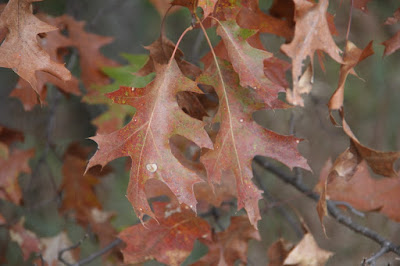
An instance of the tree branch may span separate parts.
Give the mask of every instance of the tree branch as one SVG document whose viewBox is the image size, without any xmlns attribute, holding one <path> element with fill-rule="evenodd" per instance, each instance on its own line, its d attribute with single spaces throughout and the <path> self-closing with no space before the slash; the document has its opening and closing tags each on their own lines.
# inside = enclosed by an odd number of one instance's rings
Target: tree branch
<svg viewBox="0 0 400 266">
<path fill-rule="evenodd" d="M 88 234 L 85 234 L 85 236 L 75 244 L 69 247 L 63 249 L 58 252 L 58 260 L 64 264 L 64 265 L 71 266 L 78 266 L 86 264 L 101 256 L 109 251 L 123 242 L 121 239 L 117 238 L 111 242 L 106 246 L 100 250 L 96 252 L 93 253 L 87 257 L 73 264 L 66 261 L 62 257 L 65 252 L 76 248 L 79 247 L 88 236 Z"/>
<path fill-rule="evenodd" d="M 360 225 L 356 223 L 349 217 L 345 215 L 337 208 L 335 203 L 331 201 L 327 200 L 327 208 L 330 215 L 337 221 L 350 229 L 355 232 L 364 236 L 381 245 L 382 249 L 367 260 L 365 262 L 369 264 L 374 263 L 377 258 L 388 252 L 392 252 L 400 256 L 400 247 L 396 245 L 382 236 L 378 233 L 374 231 L 367 227 Z M 267 170 L 285 182 L 291 185 L 299 191 L 308 197 L 315 201 L 319 201 L 319 195 L 313 191 L 309 188 L 303 183 L 295 177 L 287 174 L 277 167 L 272 165 L 264 159 L 260 157 L 255 157 L 255 162 L 257 163 L 266 170 Z"/>
</svg>

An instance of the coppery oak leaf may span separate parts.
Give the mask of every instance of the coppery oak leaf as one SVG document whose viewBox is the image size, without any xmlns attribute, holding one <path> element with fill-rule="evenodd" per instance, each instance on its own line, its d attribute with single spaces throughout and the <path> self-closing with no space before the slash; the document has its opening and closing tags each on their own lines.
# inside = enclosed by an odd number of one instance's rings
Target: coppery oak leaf
<svg viewBox="0 0 400 266">
<path fill-rule="evenodd" d="M 326 14 L 329 3 L 329 0 L 322 0 L 317 3 L 312 3 L 306 0 L 294 0 L 296 9 L 295 14 L 296 27 L 295 28 L 295 35 L 291 43 L 282 45 L 280 49 L 292 59 L 292 66 L 293 90 L 287 90 L 287 101 L 292 104 L 302 106 L 304 105 L 303 100 L 299 91 L 299 82 L 302 72 L 303 60 L 310 56 L 311 64 L 313 64 L 313 57 L 316 50 L 321 50 L 327 53 L 335 60 L 340 63 L 342 63 L 342 59 L 340 56 L 340 50 L 336 45 L 332 37 L 329 27 Z"/>
<path fill-rule="evenodd" d="M 342 162 L 339 172 L 336 160 L 335 162 L 336 168 L 329 159 L 320 173 L 320 178 L 315 190 L 320 191 L 326 182 L 326 198 L 330 200 L 347 202 L 356 209 L 367 212 L 374 211 L 380 212 L 396 222 L 400 222 L 400 194 L 400 182 L 398 177 L 390 178 L 382 178 L 380 179 L 372 178 L 369 172 L 367 163 L 364 161 L 356 165 L 349 163 Z"/>
<path fill-rule="evenodd" d="M 246 39 L 256 33 L 256 31 L 240 28 L 235 21 L 224 21 L 219 23 L 217 30 L 217 33 L 221 36 L 224 43 L 230 59 L 235 70 L 239 75 L 240 79 L 240 85 L 243 87 L 250 87 L 257 91 L 257 92 L 265 101 L 270 106 L 276 100 L 279 92 L 283 92 L 285 88 L 270 80 L 264 73 L 264 60 L 267 60 L 273 57 L 273 54 L 266 51 L 254 48 L 247 43 Z"/>
<path fill-rule="evenodd" d="M 145 186 L 147 180 L 155 178 L 165 183 L 177 197 L 180 203 L 185 203 L 195 211 L 197 201 L 193 192 L 193 185 L 203 181 L 194 171 L 183 166 L 172 153 L 170 147 L 170 138 L 174 135 L 180 135 L 192 141 L 201 147 L 212 148 L 212 143 L 203 127 L 205 123 L 196 119 L 192 118 L 181 110 L 176 99 L 176 93 L 184 91 L 189 91 L 202 94 L 202 92 L 193 81 L 183 76 L 176 63 L 173 59 L 170 64 L 160 65 L 155 63 L 157 76 L 150 84 L 143 88 L 122 87 L 118 90 L 106 95 L 116 103 L 132 105 L 137 111 L 129 124 L 123 128 L 108 135 L 97 135 L 91 139 L 97 142 L 99 148 L 88 164 L 88 168 L 98 164 L 103 166 L 112 160 L 124 156 L 130 156 L 132 160 L 130 180 L 127 193 L 127 197 L 132 204 L 138 217 L 142 218 L 144 214 L 155 217 L 147 201 Z"/>
<path fill-rule="evenodd" d="M 360 62 L 366 58 L 374 53 L 372 46 L 372 41 L 362 50 L 355 46 L 352 42 L 348 41 L 346 45 L 345 51 L 343 59 L 344 63 L 341 65 L 338 86 L 329 101 L 328 106 L 330 110 L 340 110 L 343 106 L 344 92 L 344 88 L 345 84 L 348 74 L 356 75 L 356 74 L 353 68 Z"/>
<path fill-rule="evenodd" d="M 342 121 L 342 125 L 344 132 L 349 136 L 352 146 L 353 144 L 357 151 L 357 156 L 359 157 L 359 161 L 365 160 L 371 168 L 373 172 L 380 175 L 387 176 L 385 177 L 397 176 L 397 172 L 394 169 L 394 165 L 396 161 L 400 158 L 400 151 L 394 152 L 385 152 L 372 149 L 360 143 L 359 141 L 353 133 L 346 121 L 345 122 L 343 111 L 341 111 Z"/>
<path fill-rule="evenodd" d="M 382 43 L 385 47 L 384 54 L 386 56 L 391 54 L 397 51 L 400 47 L 400 30 L 396 32 L 394 36 Z M 400 8 L 396 10 L 393 16 L 393 17 L 388 18 L 385 22 L 386 25 L 392 25 L 399 22 L 400 20 Z"/>
<path fill-rule="evenodd" d="M 186 206 L 179 206 L 175 209 L 168 209 L 165 203 L 155 202 L 153 205 L 158 220 L 150 220 L 144 223 L 144 226 L 140 224 L 132 226 L 123 230 L 118 236 L 126 243 L 126 247 L 122 251 L 125 263 L 140 263 L 153 258 L 160 262 L 170 265 L 180 265 L 192 251 L 195 239 L 205 238 L 209 239 L 211 234 L 210 227 L 206 221 L 198 217 Z"/>
<path fill-rule="evenodd" d="M 251 239 L 262 241 L 258 231 L 250 224 L 248 218 L 244 216 L 231 217 L 231 223 L 227 230 L 215 234 L 212 241 L 211 241 L 205 239 L 199 240 L 207 245 L 209 251 L 207 254 L 194 264 L 194 266 L 209 265 L 235 265 L 235 263 L 238 259 L 243 263 L 247 263 L 247 254 L 249 242 Z"/>
<path fill-rule="evenodd" d="M 61 212 L 74 211 L 75 217 L 80 224 L 86 226 L 91 218 L 91 212 L 93 208 L 101 209 L 101 204 L 95 193 L 95 187 L 101 180 L 98 178 L 108 173 L 107 168 L 100 172 L 95 172 L 95 168 L 92 169 L 85 174 L 84 175 L 87 162 L 87 156 L 91 149 L 86 147 L 82 147 L 76 144 L 71 144 L 64 156 L 62 169 L 63 177 L 61 188 L 63 192 L 63 196 L 62 203 L 60 208 Z"/>
<path fill-rule="evenodd" d="M 261 11 L 258 6 L 258 2 L 252 2 L 252 4 L 247 7 L 243 7 L 237 15 L 236 20 L 239 26 L 243 28 L 249 29 L 258 30 L 263 33 L 270 33 L 275 35 L 284 37 L 285 39 L 290 41 L 292 39 L 294 30 L 293 29 L 293 25 L 290 21 L 281 19 L 273 16 L 268 15 Z"/>
<path fill-rule="evenodd" d="M 77 21 L 72 17 L 64 14 L 63 16 L 57 17 L 55 22 L 58 27 L 68 32 L 68 36 L 74 47 L 76 47 L 79 53 L 79 59 L 81 71 L 81 79 L 89 94 L 98 92 L 90 89 L 94 85 L 103 85 L 109 83 L 109 77 L 102 72 L 101 68 L 105 66 L 117 66 L 118 63 L 106 57 L 100 52 L 100 48 L 112 42 L 113 38 L 90 33 L 85 31 L 85 21 Z"/>
<path fill-rule="evenodd" d="M 251 162 L 254 156 L 259 155 L 267 156 L 282 162 L 291 168 L 296 167 L 301 167 L 308 170 L 310 169 L 306 161 L 297 150 L 297 145 L 301 140 L 292 136 L 284 136 L 263 128 L 254 122 L 251 114 L 255 111 L 266 108 L 265 104 L 258 96 L 254 90 L 247 89 L 240 86 L 239 78 L 229 63 L 225 61 L 218 62 L 224 78 L 224 84 L 221 83 L 219 76 L 215 68 L 210 69 L 205 75 L 200 76 L 197 80 L 198 83 L 210 85 L 214 87 L 218 95 L 220 104 L 218 112 L 213 121 L 220 124 L 220 128 L 214 145 L 215 149 L 206 153 L 201 158 L 201 162 L 205 165 L 207 172 L 210 185 L 214 183 L 218 184 L 228 175 L 234 175 L 236 180 L 238 203 L 238 209 L 245 208 L 252 224 L 256 227 L 257 221 L 261 218 L 258 207 L 258 200 L 261 199 L 261 192 L 254 184 L 251 180 L 253 176 L 251 166 Z"/>
<path fill-rule="evenodd" d="M 64 93 L 70 93 L 76 95 L 80 95 L 79 82 L 77 78 L 72 75 L 70 80 L 65 81 L 61 80 L 54 76 L 44 71 L 37 71 L 36 74 L 38 91 L 37 94 L 31 90 L 30 84 L 22 78 L 20 78 L 15 88 L 10 94 L 11 97 L 19 98 L 22 103 L 25 110 L 28 111 L 32 110 L 34 106 L 40 103 L 45 104 L 45 101 L 47 93 L 47 83 L 50 83 L 54 85 Z M 68 47 L 72 46 L 72 41 L 61 33 L 60 29 L 49 32 L 44 36 L 40 36 L 40 46 L 50 55 L 50 59 L 58 63 L 64 63 L 63 57 Z M 47 23 L 56 27 L 57 27 L 57 18 L 52 18 L 38 13 L 38 17 Z"/>
<path fill-rule="evenodd" d="M 43 71 L 55 76 L 60 79 L 65 81 L 71 79 L 71 73 L 65 68 L 63 64 L 52 61 L 49 54 L 39 45 L 37 38 L 38 34 L 45 33 L 58 29 L 40 20 L 32 14 L 31 8 L 32 2 L 37 2 L 41 0 L 10 0 L 0 16 L 0 28 L 7 28 L 8 33 L 0 47 L 0 66 L 3 67 L 11 68 L 21 77 L 27 81 L 38 94 L 40 89 L 36 75 L 36 71 Z"/>
<path fill-rule="evenodd" d="M 175 48 L 175 44 L 164 36 L 159 36 L 161 37 L 151 44 L 145 47 L 150 53 L 150 58 L 144 66 L 137 73 L 137 75 L 144 76 L 156 71 L 155 64 L 167 64 L 169 61 Z M 179 68 L 184 75 L 188 77 L 193 78 L 197 77 L 201 72 L 200 68 L 184 60 L 183 52 L 179 49 L 177 49 L 174 58 Z"/>
<path fill-rule="evenodd" d="M 34 150 L 12 150 L 7 158 L 0 158 L 0 199 L 4 199 L 12 202 L 17 205 L 19 205 L 21 201 L 22 197 L 22 192 L 18 182 L 18 177 L 20 173 L 30 173 L 31 171 L 28 162 L 32 158 L 34 154 Z"/>
</svg>

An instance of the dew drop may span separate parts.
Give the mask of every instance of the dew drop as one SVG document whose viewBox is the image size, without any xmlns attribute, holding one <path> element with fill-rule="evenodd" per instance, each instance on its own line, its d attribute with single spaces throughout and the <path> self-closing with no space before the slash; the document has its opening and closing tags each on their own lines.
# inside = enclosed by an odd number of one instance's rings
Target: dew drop
<svg viewBox="0 0 400 266">
<path fill-rule="evenodd" d="M 139 207 L 139 211 L 142 211 L 144 209 L 140 208 Z"/>
<path fill-rule="evenodd" d="M 157 165 L 153 163 L 149 164 L 148 165 L 147 163 L 146 168 L 148 171 L 153 173 L 157 171 Z"/>
<path fill-rule="evenodd" d="M 300 143 L 300 140 L 296 140 L 296 143 Z"/>
<path fill-rule="evenodd" d="M 238 120 L 242 123 L 244 120 L 242 119 Z"/>
<path fill-rule="evenodd" d="M 257 87 L 254 87 L 254 90 L 257 90 Z"/>
<path fill-rule="evenodd" d="M 190 208 L 193 208 L 193 205 L 190 205 Z"/>
<path fill-rule="evenodd" d="M 134 92 L 135 90 L 135 88 L 133 87 L 131 87 L 131 91 Z"/>
</svg>

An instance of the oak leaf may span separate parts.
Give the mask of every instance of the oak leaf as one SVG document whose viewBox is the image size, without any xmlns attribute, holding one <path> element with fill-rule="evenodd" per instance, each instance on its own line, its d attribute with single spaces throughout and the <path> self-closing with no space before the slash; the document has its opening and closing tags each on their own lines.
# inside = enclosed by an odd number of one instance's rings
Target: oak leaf
<svg viewBox="0 0 400 266">
<path fill-rule="evenodd" d="M 175 209 L 169 209 L 167 203 L 155 202 L 153 206 L 158 220 L 150 220 L 144 223 L 144 226 L 140 225 L 135 225 L 125 229 L 118 236 L 126 243 L 126 247 L 122 251 L 125 263 L 138 263 L 155 258 L 159 262 L 169 265 L 180 265 L 192 251 L 195 239 L 205 238 L 209 239 L 211 234 L 210 227 L 206 221 L 198 217 L 186 206 L 179 206 Z"/>
<path fill-rule="evenodd" d="M 10 0 L 0 16 L 0 28 L 7 28 L 8 33 L 0 47 L 0 67 L 12 68 L 17 74 L 28 82 L 38 94 L 40 89 L 36 75 L 36 71 L 43 71 L 55 76 L 64 81 L 71 79 L 71 73 L 60 63 L 52 61 L 49 54 L 45 52 L 38 42 L 37 38 L 38 34 L 41 34 L 56 30 L 58 29 L 40 20 L 32 14 L 31 8 L 32 2 L 36 2 L 39 0 Z"/>
<path fill-rule="evenodd" d="M 400 47 L 400 30 L 396 32 L 394 36 L 382 43 L 385 47 L 384 54 L 386 56 L 391 54 L 397 51 Z M 393 17 L 388 18 L 385 22 L 386 25 L 392 25 L 399 22 L 400 18 L 400 8 L 396 10 L 393 16 Z"/>
<path fill-rule="evenodd" d="M 233 66 L 233 67 L 240 77 L 240 85 L 243 87 L 251 87 L 264 99 L 268 106 L 272 106 L 272 104 L 277 98 L 279 92 L 283 92 L 285 88 L 269 79 L 264 73 L 264 61 L 273 58 L 273 54 L 266 51 L 254 48 L 247 43 L 246 39 L 255 34 L 255 30 L 243 29 L 238 26 L 235 21 L 224 21 L 219 23 L 220 24 L 217 29 L 217 33 L 221 36 Z"/>
<path fill-rule="evenodd" d="M 337 88 L 331 97 L 329 101 L 328 106 L 330 110 L 340 110 L 343 106 L 344 92 L 344 88 L 345 84 L 348 74 L 356 75 L 354 68 L 357 64 L 366 58 L 374 53 L 372 46 L 372 41 L 362 50 L 357 47 L 350 41 L 347 41 L 345 51 L 343 59 L 344 63 L 341 65 L 338 86 Z M 333 117 L 331 116 L 332 121 Z"/>
<path fill-rule="evenodd" d="M 19 98 L 22 103 L 25 110 L 28 111 L 32 110 L 34 106 L 40 103 L 45 104 L 47 88 L 47 84 L 50 83 L 59 88 L 62 93 L 70 93 L 76 95 L 80 95 L 79 82 L 77 78 L 72 75 L 70 80 L 65 81 L 61 80 L 54 76 L 44 71 L 37 71 L 36 74 L 38 91 L 35 93 L 28 82 L 21 78 L 19 80 L 15 88 L 10 94 L 11 97 Z M 50 55 L 50 59 L 58 63 L 64 64 L 63 57 L 68 47 L 73 45 L 72 44 L 71 40 L 62 34 L 60 29 L 49 32 L 44 36 L 39 36 L 40 44 L 43 49 Z M 57 18 L 53 18 L 41 14 L 36 15 L 45 22 L 57 27 Z"/>
<path fill-rule="evenodd" d="M 156 72 L 155 64 L 167 64 L 172 56 L 172 54 L 175 48 L 175 44 L 164 36 L 162 35 L 156 41 L 149 45 L 144 47 L 150 52 L 150 59 L 146 63 L 136 74 L 140 76 L 145 76 L 151 73 Z M 196 78 L 201 72 L 200 68 L 184 60 L 184 56 L 182 51 L 178 48 L 176 51 L 174 58 L 179 68 L 183 74 L 187 77 L 192 78 Z"/>
<path fill-rule="evenodd" d="M 102 67 L 107 66 L 116 66 L 119 64 L 106 57 L 100 52 L 100 48 L 112 42 L 113 38 L 102 36 L 85 31 L 85 21 L 77 21 L 72 17 L 64 14 L 63 16 L 57 17 L 55 23 L 59 28 L 68 32 L 68 37 L 74 48 L 75 46 L 79 53 L 79 59 L 80 67 L 82 72 L 80 77 L 85 87 L 88 91 L 88 94 L 93 93 L 97 93 L 91 89 L 93 85 L 103 85 L 109 83 L 109 78 L 101 70 Z"/>
<path fill-rule="evenodd" d="M 287 101 L 292 104 L 302 106 L 304 105 L 303 100 L 299 91 L 299 81 L 302 71 L 303 61 L 308 57 L 310 57 L 311 64 L 313 64 L 313 57 L 316 50 L 321 50 L 327 53 L 335 60 L 340 63 L 342 63 L 342 59 L 340 56 L 340 50 L 336 45 L 331 35 L 327 19 L 326 12 L 329 4 L 329 0 L 321 0 L 318 4 L 303 0 L 294 0 L 296 9 L 295 14 L 296 27 L 295 28 L 295 35 L 291 43 L 282 45 L 280 49 L 292 59 L 292 68 L 293 90 L 287 90 Z"/>
<path fill-rule="evenodd" d="M 194 266 L 209 265 L 234 265 L 238 259 L 243 263 L 247 263 L 247 254 L 249 242 L 251 239 L 262 241 L 258 231 L 250 224 L 248 218 L 244 216 L 231 217 L 231 224 L 225 231 L 216 233 L 213 237 L 212 241 L 205 239 L 201 239 L 200 241 L 207 245 L 209 251 L 207 254 L 194 264 Z"/>
<path fill-rule="evenodd" d="M 258 1 L 251 1 L 250 5 L 242 7 L 236 18 L 238 25 L 242 28 L 257 30 L 263 33 L 270 33 L 275 35 L 284 37 L 287 40 L 291 40 L 293 36 L 293 25 L 290 21 L 277 18 L 273 16 L 268 15 L 261 11 L 258 5 Z"/>
<path fill-rule="evenodd" d="M 212 143 L 203 127 L 205 123 L 191 117 L 183 112 L 179 107 L 176 100 L 176 93 L 184 91 L 189 91 L 197 93 L 202 93 L 195 83 L 183 75 L 176 62 L 172 59 L 171 64 L 160 65 L 155 61 L 155 67 L 157 74 L 156 79 L 144 88 L 132 88 L 122 87 L 116 91 L 106 95 L 116 103 L 132 105 L 137 111 L 130 123 L 123 128 L 108 135 L 97 135 L 91 138 L 98 143 L 99 148 L 93 157 L 89 161 L 87 169 L 98 164 L 103 166 L 112 160 L 124 156 L 130 156 L 132 160 L 130 180 L 128 187 L 127 196 L 139 218 L 142 218 L 144 214 L 155 217 L 147 201 L 145 186 L 147 180 L 154 178 L 158 179 L 165 183 L 177 197 L 180 203 L 185 203 L 195 211 L 197 201 L 193 192 L 193 185 L 203 181 L 195 172 L 183 166 L 172 153 L 170 147 L 170 138 L 174 135 L 180 135 L 196 143 L 199 147 L 212 148 Z"/>
<path fill-rule="evenodd" d="M 400 190 L 400 181 L 398 177 L 394 178 L 379 178 L 381 179 L 372 178 L 369 172 L 367 163 L 363 161 L 355 165 L 350 162 L 340 161 L 336 160 L 334 166 L 328 159 L 320 174 L 320 178 L 315 190 L 320 191 L 326 182 L 326 198 L 330 200 L 347 202 L 356 209 L 367 212 L 374 211 L 380 212 L 396 222 L 400 222 L 400 200 L 399 196 Z"/>
<path fill-rule="evenodd" d="M 324 265 L 327 261 L 334 253 L 321 249 L 315 241 L 314 237 L 309 232 L 304 235 L 302 239 L 288 254 L 283 263 L 283 265 L 287 265 L 310 266 L 320 266 Z"/>
<path fill-rule="evenodd" d="M 22 196 L 22 192 L 18 181 L 18 177 L 20 173 L 30 173 L 31 171 L 28 161 L 33 157 L 34 153 L 34 149 L 28 150 L 21 150 L 13 149 L 7 158 L 0 158 L 0 199 L 4 199 L 12 202 L 18 206 L 21 202 Z"/>
<path fill-rule="evenodd" d="M 200 76 L 197 80 L 198 83 L 210 85 L 214 87 L 218 95 L 220 104 L 218 112 L 213 121 L 215 123 L 220 123 L 220 128 L 214 144 L 215 149 L 206 153 L 201 157 L 201 161 L 206 167 L 208 178 L 210 184 L 218 184 L 228 175 L 234 175 L 236 181 L 236 185 L 238 201 L 238 209 L 245 208 L 252 224 L 256 227 L 257 221 L 261 218 L 258 207 L 258 200 L 261 199 L 261 191 L 256 187 L 252 181 L 252 177 L 251 162 L 254 156 L 259 155 L 267 156 L 282 162 L 291 168 L 296 167 L 301 167 L 308 170 L 310 169 L 306 161 L 297 150 L 297 145 L 301 140 L 293 136 L 284 136 L 263 128 L 255 123 L 252 117 L 252 113 L 256 111 L 267 107 L 265 103 L 260 99 L 254 90 L 244 88 L 240 86 L 240 81 L 238 76 L 233 69 L 232 65 L 225 61 L 218 62 L 224 78 L 224 85 L 220 80 L 219 76 L 214 68 L 209 69 L 205 75 Z M 278 106 L 280 101 L 276 99 L 273 105 Z"/>
<path fill-rule="evenodd" d="M 134 111 L 132 107 L 115 104 L 107 97 L 103 94 L 117 90 L 120 86 L 135 87 L 144 87 L 153 79 L 155 74 L 151 73 L 146 76 L 139 76 L 136 72 L 144 66 L 149 59 L 149 57 L 145 55 L 122 54 L 122 57 L 128 61 L 129 65 L 117 66 L 118 67 L 109 66 L 103 67 L 102 70 L 109 78 L 113 79 L 112 83 L 105 85 L 97 85 L 93 87 L 93 90 L 97 90 L 99 94 L 92 93 L 89 95 L 84 96 L 83 101 L 90 104 L 103 104 L 108 106 L 108 110 L 103 113 L 99 116 L 95 118 L 92 122 L 97 128 L 97 133 L 102 134 L 110 133 L 121 128 L 124 124 L 126 117 L 134 115 Z"/>
<path fill-rule="evenodd" d="M 87 162 L 87 157 L 90 149 L 86 147 L 82 147 L 76 144 L 71 144 L 64 156 L 62 169 L 63 177 L 62 183 L 60 187 L 63 192 L 63 197 L 60 209 L 61 212 L 73 211 L 75 217 L 79 223 L 85 226 L 90 222 L 92 209 L 96 208 L 101 210 L 101 204 L 95 193 L 94 187 L 100 182 L 99 177 L 103 176 L 109 172 L 107 168 L 100 172 L 94 168 L 84 174 Z"/>
</svg>

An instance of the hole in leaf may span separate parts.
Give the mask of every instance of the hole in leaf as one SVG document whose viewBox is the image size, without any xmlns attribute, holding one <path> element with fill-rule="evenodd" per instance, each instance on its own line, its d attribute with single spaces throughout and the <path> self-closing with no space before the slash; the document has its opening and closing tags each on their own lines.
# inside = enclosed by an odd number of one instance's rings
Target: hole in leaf
<svg viewBox="0 0 400 266">
<path fill-rule="evenodd" d="M 200 161 L 200 157 L 202 150 L 198 145 L 182 136 L 178 135 L 173 135 L 170 139 L 170 146 L 172 154 L 176 157 L 181 164 L 190 169 L 198 172 L 201 176 L 206 177 L 205 169 L 203 165 Z"/>
</svg>

